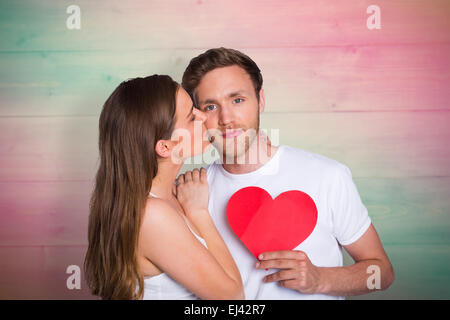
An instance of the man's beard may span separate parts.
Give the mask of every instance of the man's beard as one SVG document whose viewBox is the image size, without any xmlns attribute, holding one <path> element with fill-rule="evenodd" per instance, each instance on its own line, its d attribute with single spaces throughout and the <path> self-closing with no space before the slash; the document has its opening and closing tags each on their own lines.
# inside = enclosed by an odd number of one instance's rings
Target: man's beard
<svg viewBox="0 0 450 320">
<path fill-rule="evenodd" d="M 231 128 L 223 128 L 214 132 L 213 137 L 210 141 L 219 153 L 223 162 L 227 164 L 234 164 L 238 163 L 241 164 L 248 163 L 250 159 L 246 159 L 246 155 L 258 136 L 259 132 L 259 111 L 256 119 L 258 120 L 247 128 L 242 126 L 236 125 Z M 227 130 L 243 130 L 237 137 L 225 138 L 221 135 L 227 132 Z"/>
</svg>

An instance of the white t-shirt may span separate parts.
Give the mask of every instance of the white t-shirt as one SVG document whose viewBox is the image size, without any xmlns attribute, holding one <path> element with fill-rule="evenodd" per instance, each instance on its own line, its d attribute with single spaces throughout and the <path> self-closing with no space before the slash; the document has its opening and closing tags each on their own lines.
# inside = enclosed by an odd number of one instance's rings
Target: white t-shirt
<svg viewBox="0 0 450 320">
<path fill-rule="evenodd" d="M 261 270 L 254 267 L 257 261 L 253 254 L 249 251 L 231 229 L 226 216 L 226 209 L 228 201 L 235 192 L 242 188 L 250 186 L 255 186 L 265 189 L 274 199 L 282 192 L 290 190 L 299 190 L 308 194 L 315 202 L 318 212 L 317 223 L 310 236 L 294 249 L 304 251 L 314 265 L 324 267 L 334 267 L 343 265 L 342 252 L 342 245 L 348 245 L 359 239 L 369 227 L 371 222 L 368 212 L 361 200 L 350 171 L 348 167 L 336 161 L 320 155 L 286 146 L 281 145 L 273 157 L 263 166 L 252 172 L 244 174 L 231 174 L 216 162 L 206 167 L 209 186 L 209 211 L 218 230 L 228 247 L 240 271 L 244 286 L 246 299 L 252 300 L 259 299 L 275 300 L 308 299 L 345 299 L 340 297 L 318 294 L 311 295 L 303 294 L 291 289 L 282 287 L 276 282 L 266 283 L 262 281 L 265 275 L 275 273 L 278 269 Z"/>
</svg>

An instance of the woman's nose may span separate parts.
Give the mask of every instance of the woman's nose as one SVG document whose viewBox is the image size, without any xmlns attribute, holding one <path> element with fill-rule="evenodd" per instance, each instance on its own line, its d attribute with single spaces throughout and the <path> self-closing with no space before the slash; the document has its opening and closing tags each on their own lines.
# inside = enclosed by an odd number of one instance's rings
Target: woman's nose
<svg viewBox="0 0 450 320">
<path fill-rule="evenodd" d="M 205 122 L 207 118 L 207 117 L 206 113 L 202 111 L 197 109 L 197 118 L 203 122 Z"/>
</svg>

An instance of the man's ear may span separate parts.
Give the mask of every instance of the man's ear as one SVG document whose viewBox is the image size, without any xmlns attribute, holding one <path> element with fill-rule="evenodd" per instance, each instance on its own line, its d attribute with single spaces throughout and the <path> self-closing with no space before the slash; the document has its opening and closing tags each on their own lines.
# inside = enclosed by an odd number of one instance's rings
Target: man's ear
<svg viewBox="0 0 450 320">
<path fill-rule="evenodd" d="M 166 158 L 170 157 L 171 153 L 172 145 L 172 141 L 168 140 L 158 140 L 155 146 L 155 152 L 161 157 Z"/>
<path fill-rule="evenodd" d="M 262 113 L 264 111 L 265 107 L 265 100 L 264 89 L 261 89 L 259 93 L 259 113 Z"/>
</svg>

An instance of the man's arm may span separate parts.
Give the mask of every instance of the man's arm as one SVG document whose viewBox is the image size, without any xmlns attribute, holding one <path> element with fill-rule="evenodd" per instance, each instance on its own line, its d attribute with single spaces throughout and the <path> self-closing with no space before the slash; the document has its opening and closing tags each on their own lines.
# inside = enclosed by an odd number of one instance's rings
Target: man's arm
<svg viewBox="0 0 450 320">
<path fill-rule="evenodd" d="M 376 289 L 385 290 L 394 282 L 394 270 L 385 252 L 378 235 L 372 224 L 365 233 L 358 240 L 351 244 L 344 246 L 346 250 L 355 261 L 353 265 L 342 267 L 318 267 L 313 265 L 305 253 L 300 251 L 283 251 L 267 252 L 260 255 L 256 268 L 277 268 L 281 270 L 264 278 L 264 282 L 269 282 L 278 281 L 283 287 L 293 289 L 303 293 L 311 294 L 318 293 L 339 296 L 347 296 L 365 294 L 373 291 Z M 374 271 L 380 270 L 380 288 L 368 286 L 368 279 L 375 276 Z"/>
</svg>

